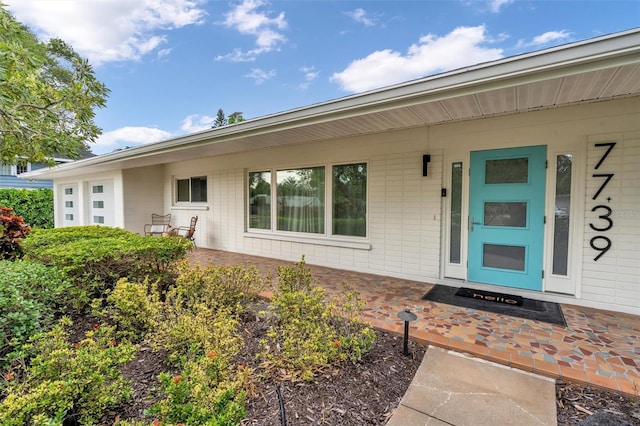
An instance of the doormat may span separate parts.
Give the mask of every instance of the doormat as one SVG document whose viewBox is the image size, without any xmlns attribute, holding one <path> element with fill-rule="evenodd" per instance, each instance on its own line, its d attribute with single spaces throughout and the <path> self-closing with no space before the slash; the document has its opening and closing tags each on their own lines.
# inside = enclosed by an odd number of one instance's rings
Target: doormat
<svg viewBox="0 0 640 426">
<path fill-rule="evenodd" d="M 560 305 L 556 303 L 523 298 L 520 306 L 508 303 L 499 303 L 472 297 L 459 296 L 455 294 L 460 290 L 460 288 L 441 285 L 435 285 L 432 289 L 423 296 L 422 299 L 472 309 L 486 311 L 494 313 L 555 324 L 566 327 L 566 322 Z M 515 296 L 507 296 L 511 298 Z"/>
<path fill-rule="evenodd" d="M 503 303 L 516 306 L 522 306 L 524 300 L 521 296 L 498 293 L 480 290 L 476 290 L 468 288 L 459 288 L 455 295 L 458 296 L 474 298 L 482 300 L 489 302 L 498 303 Z"/>
</svg>

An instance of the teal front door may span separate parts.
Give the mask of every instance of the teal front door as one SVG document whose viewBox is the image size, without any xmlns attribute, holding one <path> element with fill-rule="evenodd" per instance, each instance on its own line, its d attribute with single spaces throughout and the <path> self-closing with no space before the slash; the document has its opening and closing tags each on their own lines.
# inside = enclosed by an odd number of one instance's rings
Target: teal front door
<svg viewBox="0 0 640 426">
<path fill-rule="evenodd" d="M 542 284 L 546 165 L 546 146 L 525 147 L 471 152 L 469 230 L 468 280 L 476 282 L 541 291 Z"/>
</svg>

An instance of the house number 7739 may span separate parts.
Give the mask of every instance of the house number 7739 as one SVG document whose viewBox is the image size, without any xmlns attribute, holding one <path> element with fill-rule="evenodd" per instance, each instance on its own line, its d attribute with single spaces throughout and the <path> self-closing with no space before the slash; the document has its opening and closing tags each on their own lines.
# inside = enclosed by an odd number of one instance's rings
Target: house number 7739
<svg viewBox="0 0 640 426">
<path fill-rule="evenodd" d="M 590 211 L 599 213 L 597 219 L 599 219 L 598 223 L 589 223 L 590 228 L 595 231 L 602 233 L 609 231 L 613 226 L 613 221 L 611 218 L 613 211 L 609 206 L 602 204 L 597 204 Z M 594 261 L 598 261 L 612 246 L 611 240 L 605 235 L 596 235 L 591 238 L 590 245 L 593 249 L 599 252 L 594 258 Z M 602 183 L 594 194 L 592 200 L 597 200 L 614 176 L 614 173 L 593 173 L 591 177 L 603 179 Z M 616 142 L 608 142 L 604 143 L 596 143 L 594 146 L 598 148 L 603 146 L 607 148 L 600 159 L 594 167 L 594 171 L 599 169 L 616 145 Z M 611 197 L 607 197 L 607 201 L 611 201 Z"/>
</svg>

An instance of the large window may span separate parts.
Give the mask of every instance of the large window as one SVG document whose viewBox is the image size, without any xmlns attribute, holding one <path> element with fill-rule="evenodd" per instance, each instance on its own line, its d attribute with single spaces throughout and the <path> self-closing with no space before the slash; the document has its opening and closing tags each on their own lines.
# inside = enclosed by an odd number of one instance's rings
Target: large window
<svg viewBox="0 0 640 426">
<path fill-rule="evenodd" d="M 249 229 L 322 235 L 329 234 L 339 236 L 366 237 L 367 221 L 367 163 L 352 164 L 331 166 L 331 174 L 327 176 L 325 166 L 249 172 L 248 177 L 248 213 Z M 272 199 L 277 201 L 271 204 Z"/>
<path fill-rule="evenodd" d="M 332 216 L 333 224 L 333 235 L 358 236 L 362 237 L 366 236 L 367 181 L 367 164 L 356 164 L 333 166 L 332 198 L 333 212 Z"/>
<path fill-rule="evenodd" d="M 197 176 L 199 177 L 194 177 L 182 179 L 176 179 L 176 202 L 207 202 L 207 180 L 206 176 Z"/>
<path fill-rule="evenodd" d="M 277 230 L 282 231 L 298 232 L 322 234 L 325 232 L 325 167 L 316 167 L 315 168 L 280 170 L 276 172 L 277 190 Z"/>
</svg>

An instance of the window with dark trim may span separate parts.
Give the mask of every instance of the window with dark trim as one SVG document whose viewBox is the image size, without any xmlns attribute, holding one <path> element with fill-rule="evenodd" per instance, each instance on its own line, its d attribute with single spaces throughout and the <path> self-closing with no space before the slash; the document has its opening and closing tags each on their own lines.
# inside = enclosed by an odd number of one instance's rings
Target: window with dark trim
<svg viewBox="0 0 640 426">
<path fill-rule="evenodd" d="M 176 202 L 207 202 L 207 176 L 199 176 L 195 177 L 180 179 L 176 179 Z"/>
</svg>

